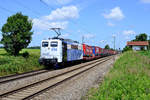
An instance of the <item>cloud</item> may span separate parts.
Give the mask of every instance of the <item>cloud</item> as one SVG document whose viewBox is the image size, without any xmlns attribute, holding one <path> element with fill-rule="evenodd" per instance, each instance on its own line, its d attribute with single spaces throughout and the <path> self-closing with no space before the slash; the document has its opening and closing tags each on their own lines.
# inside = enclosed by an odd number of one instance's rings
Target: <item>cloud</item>
<svg viewBox="0 0 150 100">
<path fill-rule="evenodd" d="M 49 5 L 63 5 L 71 3 L 73 0 L 40 0 L 43 2 Z"/>
<path fill-rule="evenodd" d="M 116 25 L 110 22 L 108 22 L 107 25 L 112 27 Z"/>
<path fill-rule="evenodd" d="M 39 17 L 41 18 L 35 18 L 32 20 L 33 24 L 33 26 L 34 28 L 44 30 L 48 30 L 50 28 L 54 27 L 58 27 L 63 29 L 67 28 L 68 24 L 70 19 L 75 19 L 79 17 L 79 12 L 77 7 L 75 6 L 64 6 L 64 7 L 56 9 L 57 10 L 53 10 L 50 14 L 50 15 Z"/>
<path fill-rule="evenodd" d="M 141 0 L 142 3 L 150 3 L 150 0 Z"/>
<path fill-rule="evenodd" d="M 123 33 L 125 35 L 135 35 L 136 34 L 135 31 L 131 30 L 124 30 Z"/>
<path fill-rule="evenodd" d="M 94 34 L 87 33 L 89 34 L 85 34 L 81 36 L 84 37 L 83 40 L 84 43 L 89 43 L 91 46 L 94 42 L 94 39 L 92 39 L 96 37 L 95 36 Z"/>
<path fill-rule="evenodd" d="M 67 33 L 63 34 L 59 37 L 66 38 L 70 35 Z"/>
<path fill-rule="evenodd" d="M 107 13 L 103 14 L 104 18 L 109 19 L 117 20 L 121 20 L 125 17 L 121 9 L 119 8 L 121 7 L 116 7 L 112 9 L 111 8 L 110 13 Z"/>
<path fill-rule="evenodd" d="M 84 34 L 83 37 L 87 39 L 94 38 L 96 36 L 93 34 Z"/>
<path fill-rule="evenodd" d="M 44 30 L 48 30 L 50 28 L 54 27 L 58 27 L 64 29 L 67 27 L 68 23 L 68 21 L 54 22 L 48 22 L 44 20 L 38 19 L 34 18 L 36 19 L 33 19 L 33 27 L 37 29 Z"/>
<path fill-rule="evenodd" d="M 79 12 L 77 7 L 75 6 L 64 6 L 66 7 L 59 8 L 51 12 L 51 14 L 47 16 L 42 17 L 47 20 L 59 20 L 72 19 L 80 17 L 79 16 Z"/>
<path fill-rule="evenodd" d="M 105 43 L 107 41 L 105 40 L 101 40 L 100 43 Z"/>
<path fill-rule="evenodd" d="M 112 37 L 116 37 L 118 35 L 114 34 L 113 33 Z"/>
</svg>

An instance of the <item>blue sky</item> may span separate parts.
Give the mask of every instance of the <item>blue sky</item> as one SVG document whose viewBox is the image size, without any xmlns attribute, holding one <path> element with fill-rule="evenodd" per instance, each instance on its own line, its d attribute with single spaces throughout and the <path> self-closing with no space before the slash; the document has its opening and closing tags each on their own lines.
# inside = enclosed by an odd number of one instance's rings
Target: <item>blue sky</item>
<svg viewBox="0 0 150 100">
<path fill-rule="evenodd" d="M 32 31 L 34 32 L 30 46 L 39 46 L 42 39 L 46 39 L 50 37 L 56 36 L 56 34 L 48 28 L 57 27 L 62 28 L 61 33 L 62 31 L 62 37 L 71 39 L 76 40 L 80 42 L 82 41 L 82 37 L 84 37 L 84 42 L 90 45 L 95 45 L 103 47 L 108 43 L 113 48 L 113 37 L 116 36 L 116 48 L 123 48 L 126 44 L 126 42 L 132 40 L 137 35 L 141 33 L 146 33 L 150 35 L 149 31 L 150 21 L 150 0 L 0 0 L 0 29 L 6 22 L 7 18 L 17 12 L 21 12 L 25 15 L 29 16 L 33 23 L 33 27 Z M 2 37 L 0 33 L 0 40 Z"/>
</svg>

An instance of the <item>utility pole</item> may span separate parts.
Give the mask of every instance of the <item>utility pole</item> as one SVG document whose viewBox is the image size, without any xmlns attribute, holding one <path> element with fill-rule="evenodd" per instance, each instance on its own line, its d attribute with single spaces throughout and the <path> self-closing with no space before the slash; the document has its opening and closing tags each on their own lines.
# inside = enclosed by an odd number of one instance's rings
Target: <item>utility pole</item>
<svg viewBox="0 0 150 100">
<path fill-rule="evenodd" d="M 115 49 L 115 41 L 116 37 L 117 36 L 113 35 L 114 41 L 114 51 Z M 113 61 L 115 61 L 115 56 L 113 56 Z"/>
<path fill-rule="evenodd" d="M 113 39 L 114 37 L 114 51 L 115 49 L 115 42 L 116 38 L 114 34 Z"/>
<path fill-rule="evenodd" d="M 61 28 L 49 28 L 52 30 L 57 34 L 57 38 L 61 35 L 61 31 L 60 33 Z"/>
<path fill-rule="evenodd" d="M 82 45 L 84 42 L 84 36 L 82 36 Z"/>
</svg>

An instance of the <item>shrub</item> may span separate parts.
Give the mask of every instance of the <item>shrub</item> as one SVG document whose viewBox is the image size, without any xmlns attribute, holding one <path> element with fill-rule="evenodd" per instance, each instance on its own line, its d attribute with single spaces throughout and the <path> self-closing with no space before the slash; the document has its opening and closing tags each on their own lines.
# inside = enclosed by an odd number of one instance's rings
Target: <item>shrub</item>
<svg viewBox="0 0 150 100">
<path fill-rule="evenodd" d="M 26 51 L 21 55 L 25 58 L 28 58 L 29 57 L 29 53 Z"/>
</svg>

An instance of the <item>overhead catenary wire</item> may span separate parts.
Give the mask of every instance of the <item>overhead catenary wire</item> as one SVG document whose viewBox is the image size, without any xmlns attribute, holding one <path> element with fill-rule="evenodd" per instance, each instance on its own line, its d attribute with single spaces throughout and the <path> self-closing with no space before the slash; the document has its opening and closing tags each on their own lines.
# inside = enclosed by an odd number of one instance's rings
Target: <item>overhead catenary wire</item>
<svg viewBox="0 0 150 100">
<path fill-rule="evenodd" d="M 40 13 L 36 11 L 35 11 L 24 4 L 17 0 L 14 0 L 13 2 L 22 7 L 32 12 L 38 16 L 35 17 L 39 17 L 39 15 Z M 14 13 L 14 11 L 7 9 L 3 7 L 0 7 L 1 8 L 6 11 L 12 13 Z M 44 0 L 39 0 L 48 7 L 50 6 L 48 5 L 44 2 L 42 1 Z M 76 22 L 74 21 L 69 21 L 72 22 L 74 24 L 78 26 Z M 49 26 L 49 24 L 48 24 L 44 22 L 42 23 Z M 52 6 L 51 9 L 51 10 L 55 10 Z M 69 31 L 63 30 L 66 32 L 71 33 Z M 86 31 L 88 33 L 92 33 L 87 31 Z M 64 15 L 63 14 L 63 16 L 64 16 Z"/>
<path fill-rule="evenodd" d="M 55 10 L 55 8 L 51 7 L 46 3 L 42 0 L 40 0 L 41 2 L 49 8 L 51 8 L 51 10 Z M 80 23 L 80 25 L 85 32 L 88 33 L 93 33 L 91 32 L 90 32 L 84 28 L 84 25 L 81 25 Z M 78 26 L 78 25 L 75 21 L 71 20 L 73 21 L 69 21 L 76 25 Z M 66 16 L 62 14 L 64 18 Z"/>
<path fill-rule="evenodd" d="M 40 13 L 36 11 L 35 11 L 29 7 L 17 0 L 14 0 L 13 2 L 22 7 L 32 12 L 37 16 L 35 17 L 39 17 Z M 50 6 L 48 5 L 44 2 L 42 1 L 44 0 L 40 0 L 42 3 L 48 7 Z M 69 21 L 71 22 L 77 26 L 78 26 L 76 22 L 72 20 L 73 21 Z M 70 33 L 70 31 L 64 30 L 62 31 L 69 33 Z M 44 22 L 42 24 L 48 25 L 49 27 L 49 24 Z M 87 33 L 92 33 L 86 30 L 82 30 L 85 31 Z M 51 10 L 55 10 L 52 6 L 51 9 Z M 11 11 L 7 10 L 10 12 L 14 12 L 10 10 Z M 65 17 L 64 14 L 63 16 Z M 81 26 L 81 25 L 80 24 L 80 26 Z M 71 33 L 72 33 L 72 32 L 71 31 Z"/>
<path fill-rule="evenodd" d="M 30 11 L 36 15 L 36 17 L 39 17 L 40 14 L 42 14 L 30 8 L 24 4 L 17 0 L 14 0 L 13 2 L 22 7 Z M 48 26 L 50 25 L 48 24 L 47 23 L 43 21 L 42 25 L 43 24 L 44 24 Z M 67 32 L 69 31 L 65 30 L 63 31 Z"/>
<path fill-rule="evenodd" d="M 38 15 L 41 14 L 39 12 L 35 11 L 22 3 L 20 1 L 16 0 L 12 1 L 19 5 L 25 8 L 26 9 L 27 9 L 34 13 Z"/>
<path fill-rule="evenodd" d="M 1 9 L 7 12 L 11 13 L 15 13 L 15 12 L 8 9 L 1 6 L 0 5 L 0 9 Z"/>
</svg>

